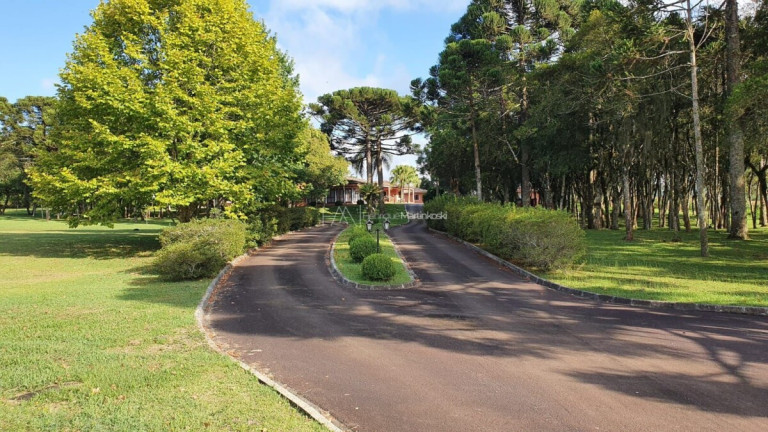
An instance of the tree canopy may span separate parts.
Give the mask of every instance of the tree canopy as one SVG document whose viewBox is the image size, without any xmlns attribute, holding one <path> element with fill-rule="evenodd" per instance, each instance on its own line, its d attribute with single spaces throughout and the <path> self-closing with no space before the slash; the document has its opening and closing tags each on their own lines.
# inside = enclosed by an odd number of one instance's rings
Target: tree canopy
<svg viewBox="0 0 768 432">
<path fill-rule="evenodd" d="M 234 210 L 262 200 L 275 200 L 296 190 L 293 176 L 299 163 L 297 135 L 306 126 L 300 115 L 301 102 L 290 60 L 276 48 L 276 41 L 260 22 L 255 21 L 244 0 L 191 0 L 180 2 L 161 2 L 146 0 L 112 0 L 101 3 L 93 12 L 93 22 L 77 39 L 62 72 L 56 123 L 51 133 L 57 147 L 41 154 L 31 174 L 35 195 L 55 210 L 71 215 L 71 223 L 111 223 L 127 208 L 137 212 L 150 205 L 174 206 L 181 220 L 188 220 L 214 201 L 233 203 Z"/>
<path fill-rule="evenodd" d="M 413 94 L 432 107 L 435 116 L 427 129 L 430 139 L 420 159 L 424 171 L 457 194 L 473 194 L 485 200 L 536 204 L 569 210 L 585 227 L 618 229 L 621 215 L 629 241 L 636 225 L 649 230 L 654 223 L 675 231 L 697 224 L 702 234 L 702 254 L 706 254 L 706 228 L 729 229 L 735 238 L 747 238 L 740 224 L 745 214 L 751 214 L 753 224 L 768 224 L 765 174 L 768 169 L 768 146 L 765 139 L 766 111 L 760 102 L 766 93 L 766 1 L 762 1 L 754 16 L 738 14 L 735 0 L 724 3 L 690 2 L 587 0 L 540 1 L 473 0 L 460 20 L 451 27 L 444 50 L 427 78 L 412 81 Z M 456 54 L 468 49 L 470 41 L 474 50 L 484 53 L 482 62 L 457 61 Z"/>
</svg>

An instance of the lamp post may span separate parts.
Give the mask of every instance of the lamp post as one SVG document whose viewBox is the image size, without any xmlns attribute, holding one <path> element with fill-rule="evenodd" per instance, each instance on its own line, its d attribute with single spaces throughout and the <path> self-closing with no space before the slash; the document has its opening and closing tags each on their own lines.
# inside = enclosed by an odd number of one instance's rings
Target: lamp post
<svg viewBox="0 0 768 432">
<path fill-rule="evenodd" d="M 385 232 L 386 230 L 387 232 L 390 226 L 390 222 L 389 219 L 385 219 L 383 224 Z"/>
<path fill-rule="evenodd" d="M 380 253 L 380 241 L 379 237 L 380 229 L 378 228 L 376 229 L 377 237 L 377 252 Z"/>
<path fill-rule="evenodd" d="M 368 219 L 366 223 L 367 231 L 370 233 L 372 231 L 373 221 L 370 219 Z"/>
</svg>

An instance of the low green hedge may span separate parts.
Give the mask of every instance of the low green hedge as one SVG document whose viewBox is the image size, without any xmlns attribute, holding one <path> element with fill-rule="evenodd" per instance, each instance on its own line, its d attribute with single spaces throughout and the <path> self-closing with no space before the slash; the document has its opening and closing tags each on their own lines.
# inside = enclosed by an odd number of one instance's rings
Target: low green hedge
<svg viewBox="0 0 768 432">
<path fill-rule="evenodd" d="M 256 247 L 268 242 L 275 236 L 288 232 L 317 225 L 320 218 L 320 214 L 317 208 L 308 206 L 300 207 L 286 207 L 275 205 L 259 209 L 247 215 L 248 224 L 248 247 Z"/>
<path fill-rule="evenodd" d="M 203 277 L 213 277 L 232 259 L 243 252 L 246 242 L 246 225 L 237 220 L 219 219 L 203 219 L 190 222 L 165 229 L 160 235 L 161 248 L 156 255 L 154 263 L 155 270 L 166 279 L 177 280 L 197 279 Z"/>
<path fill-rule="evenodd" d="M 381 280 L 383 281 L 391 279 L 396 273 L 396 269 L 395 264 L 390 257 L 380 253 L 375 253 L 368 256 L 362 261 L 361 270 L 363 275 L 367 278 L 373 280 Z"/>
<path fill-rule="evenodd" d="M 370 255 L 378 252 L 376 240 L 371 237 L 373 236 L 362 236 L 357 238 L 349 243 L 349 249 L 351 258 L 356 262 L 361 262 Z"/>
<path fill-rule="evenodd" d="M 428 220 L 428 225 L 432 228 L 447 232 L 466 241 L 478 244 L 487 250 L 501 257 L 525 266 L 538 268 L 543 270 L 562 269 L 572 265 L 584 256 L 586 249 L 584 232 L 570 215 L 565 212 L 540 208 L 519 208 L 509 205 L 504 206 L 492 203 L 481 203 L 473 198 L 444 195 L 425 204 L 424 211 L 428 213 L 446 213 L 447 220 Z"/>
</svg>

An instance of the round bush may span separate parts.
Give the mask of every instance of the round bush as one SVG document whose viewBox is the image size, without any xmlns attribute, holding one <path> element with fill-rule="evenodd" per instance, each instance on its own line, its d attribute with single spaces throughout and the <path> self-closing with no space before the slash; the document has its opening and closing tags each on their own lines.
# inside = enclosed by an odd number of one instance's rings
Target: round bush
<svg viewBox="0 0 768 432">
<path fill-rule="evenodd" d="M 387 280 L 392 278 L 396 273 L 396 267 L 391 258 L 383 254 L 375 253 L 366 257 L 362 262 L 361 268 L 363 276 L 371 280 Z"/>
<path fill-rule="evenodd" d="M 372 238 L 371 234 L 368 232 L 366 227 L 361 225 L 357 225 L 349 229 L 349 234 L 347 239 L 347 243 L 350 244 L 355 240 L 362 237 L 368 237 Z"/>
<path fill-rule="evenodd" d="M 157 272 L 167 279 L 176 280 L 194 279 L 215 276 L 226 264 L 231 259 L 242 253 L 246 243 L 246 225 L 236 220 L 218 219 L 193 220 L 193 221 L 168 228 L 161 233 L 160 237 L 161 249 L 156 255 L 154 265 Z"/>
<path fill-rule="evenodd" d="M 361 262 L 368 256 L 377 252 L 377 241 L 370 236 L 358 238 L 351 242 L 349 246 L 350 254 L 351 258 L 356 262 Z"/>
</svg>

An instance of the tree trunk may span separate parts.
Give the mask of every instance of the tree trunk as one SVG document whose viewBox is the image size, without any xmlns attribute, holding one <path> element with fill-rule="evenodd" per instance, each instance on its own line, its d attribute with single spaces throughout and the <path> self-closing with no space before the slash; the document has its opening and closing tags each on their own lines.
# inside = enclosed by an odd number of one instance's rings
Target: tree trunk
<svg viewBox="0 0 768 432">
<path fill-rule="evenodd" d="M 470 86 L 470 93 L 469 97 L 470 105 L 470 118 L 473 148 L 474 162 L 476 186 L 476 192 L 478 200 L 482 201 L 482 183 L 479 152 L 479 145 L 477 133 L 474 97 L 474 91 L 472 86 Z"/>
<path fill-rule="evenodd" d="M 373 172 L 372 149 L 372 145 L 368 136 L 366 136 L 365 147 L 366 168 L 367 182 L 369 184 L 373 183 Z"/>
<path fill-rule="evenodd" d="M 691 71 L 692 106 L 696 167 L 695 181 L 697 193 L 698 220 L 700 235 L 700 250 L 702 258 L 709 256 L 708 247 L 708 239 L 706 209 L 704 201 L 705 192 L 704 189 L 704 160 L 700 116 L 698 86 L 698 82 L 696 50 L 697 50 L 695 41 L 690 0 L 687 0 L 688 35 L 690 55 Z"/>
<path fill-rule="evenodd" d="M 630 184 L 628 168 L 625 168 L 622 174 L 624 210 L 625 218 L 625 235 L 624 240 L 629 241 L 634 241 L 634 227 L 632 202 L 630 194 Z"/>
<path fill-rule="evenodd" d="M 197 208 L 197 204 L 194 203 L 186 206 L 177 206 L 177 216 L 178 220 L 182 223 L 186 223 L 192 220 L 196 214 Z"/>
<path fill-rule="evenodd" d="M 384 198 L 385 194 L 388 195 L 385 191 L 384 187 L 383 164 L 383 159 L 382 144 L 380 138 L 376 144 L 376 167 L 378 179 L 378 184 L 381 191 L 379 202 L 380 213 L 384 213 L 384 207 L 385 203 Z"/>
<path fill-rule="evenodd" d="M 727 124 L 727 138 L 730 149 L 729 160 L 730 187 L 731 218 L 729 238 L 748 240 L 748 229 L 746 221 L 744 146 L 743 132 L 737 118 L 729 118 Z M 725 12 L 726 16 L 726 53 L 727 83 L 725 97 L 729 97 L 735 86 L 740 83 L 740 54 L 738 0 L 726 0 Z"/>
</svg>

